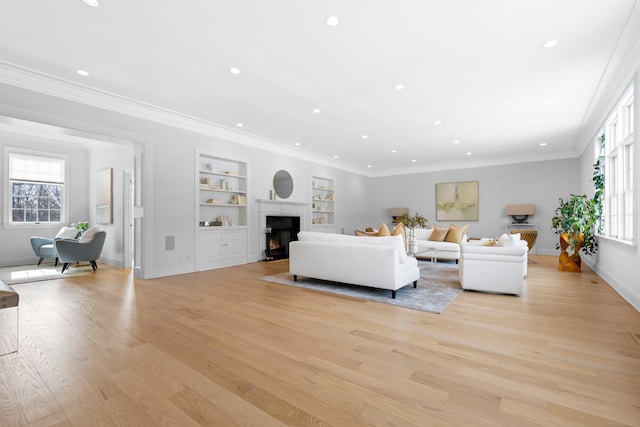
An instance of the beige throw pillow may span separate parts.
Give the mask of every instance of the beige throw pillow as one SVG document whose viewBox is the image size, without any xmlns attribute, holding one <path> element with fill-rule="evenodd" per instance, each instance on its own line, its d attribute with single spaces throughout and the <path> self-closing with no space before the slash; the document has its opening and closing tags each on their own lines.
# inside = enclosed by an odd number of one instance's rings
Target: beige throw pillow
<svg viewBox="0 0 640 427">
<path fill-rule="evenodd" d="M 468 223 L 462 226 L 457 227 L 451 224 L 445 239 L 446 242 L 458 243 L 459 244 L 468 227 Z"/>
<path fill-rule="evenodd" d="M 428 239 L 430 241 L 437 241 L 439 242 L 444 241 L 447 234 L 449 230 L 444 228 L 441 228 L 437 226 L 434 226 L 431 234 Z"/>
</svg>

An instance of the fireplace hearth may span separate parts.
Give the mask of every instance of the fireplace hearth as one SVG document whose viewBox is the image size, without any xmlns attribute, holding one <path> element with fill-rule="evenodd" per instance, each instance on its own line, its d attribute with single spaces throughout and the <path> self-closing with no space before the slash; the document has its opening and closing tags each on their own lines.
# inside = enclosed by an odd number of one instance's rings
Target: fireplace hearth
<svg viewBox="0 0 640 427">
<path fill-rule="evenodd" d="M 297 235 L 300 230 L 300 216 L 266 216 L 265 241 L 265 261 L 289 258 L 289 242 L 297 239 Z"/>
</svg>

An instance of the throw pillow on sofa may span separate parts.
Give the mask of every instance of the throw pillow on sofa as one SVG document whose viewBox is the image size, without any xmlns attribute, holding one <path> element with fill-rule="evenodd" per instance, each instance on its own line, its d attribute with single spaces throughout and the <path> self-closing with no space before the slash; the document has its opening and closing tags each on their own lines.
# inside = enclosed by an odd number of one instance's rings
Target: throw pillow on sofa
<svg viewBox="0 0 640 427">
<path fill-rule="evenodd" d="M 373 231 L 369 231 L 363 232 L 359 230 L 355 230 L 354 234 L 357 236 L 368 236 L 372 237 L 387 236 L 391 236 L 391 233 L 388 227 L 385 223 L 382 223 L 380 227 L 377 232 Z"/>
<path fill-rule="evenodd" d="M 462 226 L 457 227 L 451 224 L 445 237 L 444 241 L 454 243 L 460 243 L 468 227 L 468 223 Z"/>
<path fill-rule="evenodd" d="M 437 226 L 434 226 L 431 234 L 428 239 L 429 241 L 433 241 L 440 242 L 444 241 L 449 230 L 450 229 L 441 228 Z"/>
</svg>

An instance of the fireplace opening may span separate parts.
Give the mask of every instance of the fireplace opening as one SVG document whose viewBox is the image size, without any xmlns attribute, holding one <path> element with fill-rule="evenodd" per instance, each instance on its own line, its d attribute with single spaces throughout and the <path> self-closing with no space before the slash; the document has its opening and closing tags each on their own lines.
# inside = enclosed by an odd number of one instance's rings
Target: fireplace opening
<svg viewBox="0 0 640 427">
<path fill-rule="evenodd" d="M 265 261 L 289 258 L 289 243 L 297 239 L 297 235 L 300 230 L 300 216 L 266 216 L 265 244 Z"/>
</svg>

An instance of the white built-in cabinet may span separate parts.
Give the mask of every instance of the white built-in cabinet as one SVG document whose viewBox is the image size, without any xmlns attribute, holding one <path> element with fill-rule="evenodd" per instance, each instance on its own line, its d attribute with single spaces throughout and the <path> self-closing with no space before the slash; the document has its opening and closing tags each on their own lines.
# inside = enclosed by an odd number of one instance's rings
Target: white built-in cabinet
<svg viewBox="0 0 640 427">
<path fill-rule="evenodd" d="M 197 204 L 196 234 L 197 239 L 196 266 L 197 271 L 247 263 L 247 163 L 200 153 L 196 153 L 196 168 L 197 174 L 196 195 Z"/>
<path fill-rule="evenodd" d="M 335 179 L 312 176 L 312 228 L 314 231 L 335 232 Z"/>
</svg>

